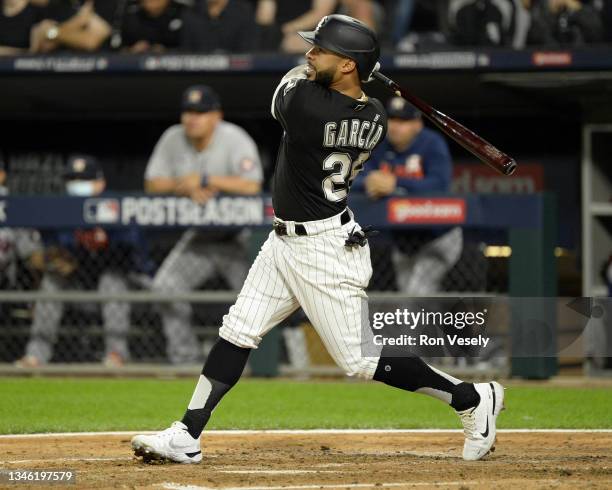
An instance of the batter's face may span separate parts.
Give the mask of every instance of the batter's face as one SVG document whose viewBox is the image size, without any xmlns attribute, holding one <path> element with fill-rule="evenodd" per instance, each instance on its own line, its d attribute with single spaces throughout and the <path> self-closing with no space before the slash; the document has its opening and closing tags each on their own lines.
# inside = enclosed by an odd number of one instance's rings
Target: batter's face
<svg viewBox="0 0 612 490">
<path fill-rule="evenodd" d="M 308 79 L 316 82 L 328 87 L 333 83 L 339 80 L 343 72 L 347 72 L 347 69 L 354 65 L 353 61 L 334 53 L 319 46 L 313 45 L 311 49 L 306 53 L 307 65 L 306 74 Z M 353 71 L 349 69 L 348 72 Z"/>
<path fill-rule="evenodd" d="M 184 111 L 181 116 L 181 122 L 188 138 L 197 140 L 202 139 L 206 139 L 212 135 L 216 126 L 221 119 L 221 111 L 211 111 L 203 113 L 192 111 Z"/>
<path fill-rule="evenodd" d="M 408 146 L 420 132 L 423 128 L 423 121 L 419 118 L 408 120 L 396 118 L 390 118 L 388 121 L 388 128 L 387 137 L 389 141 L 394 147 L 403 148 Z"/>
</svg>

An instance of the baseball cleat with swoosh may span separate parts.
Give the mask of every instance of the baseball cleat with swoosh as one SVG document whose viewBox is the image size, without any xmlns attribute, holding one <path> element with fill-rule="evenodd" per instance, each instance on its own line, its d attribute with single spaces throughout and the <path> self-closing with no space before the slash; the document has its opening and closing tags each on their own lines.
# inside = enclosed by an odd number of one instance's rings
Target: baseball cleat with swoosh
<svg viewBox="0 0 612 490">
<path fill-rule="evenodd" d="M 463 452 L 463 459 L 468 460 L 479 460 L 494 451 L 494 447 L 496 435 L 496 420 L 499 414 L 504 408 L 504 389 L 498 382 L 492 382 L 488 383 L 478 383 L 473 385 L 480 396 L 480 401 L 477 406 L 463 411 L 457 412 L 460 417 L 464 427 L 465 441 Z"/>
<path fill-rule="evenodd" d="M 172 462 L 186 464 L 193 464 L 202 462 L 202 457 L 199 439 L 194 439 L 189 433 L 186 426 L 183 423 L 176 421 L 167 429 L 156 434 L 150 435 L 140 435 L 134 436 L 131 442 L 134 453 L 137 457 L 142 457 L 143 461 L 147 463 L 156 463 Z"/>
</svg>

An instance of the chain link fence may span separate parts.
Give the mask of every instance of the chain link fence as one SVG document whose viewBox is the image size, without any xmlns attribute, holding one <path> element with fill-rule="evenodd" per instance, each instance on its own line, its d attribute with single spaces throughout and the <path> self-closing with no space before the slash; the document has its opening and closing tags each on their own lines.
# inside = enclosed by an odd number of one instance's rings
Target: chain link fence
<svg viewBox="0 0 612 490">
<path fill-rule="evenodd" d="M 129 363 L 201 363 L 215 339 L 223 317 L 235 299 L 242 282 L 240 275 L 228 274 L 228 266 L 222 256 L 216 264 L 213 252 L 208 253 L 207 274 L 201 274 L 202 263 L 195 257 L 193 261 L 180 259 L 175 271 L 184 280 L 158 287 L 156 278 L 184 236 L 180 231 L 148 231 L 137 244 L 146 248 L 146 260 L 136 256 L 135 244 L 111 246 L 108 242 L 113 236 L 101 229 L 63 231 L 73 239 L 73 247 L 45 246 L 44 236 L 33 230 L 4 229 L 0 233 L 0 273 L 0 362 L 25 367 L 61 363 L 99 363 L 113 367 Z M 405 298 L 413 295 L 503 293 L 507 291 L 507 268 L 504 260 L 486 257 L 487 245 L 504 237 L 456 229 L 439 232 L 423 231 L 381 234 L 370 241 L 374 273 L 369 290 L 374 303 L 378 295 L 397 295 Z M 281 325 L 281 362 L 286 373 L 334 372 L 333 364 L 301 309 Z M 245 273 L 249 265 L 247 242 L 242 242 Z M 417 280 L 420 290 L 405 282 L 406 271 Z M 229 238 L 230 243 L 239 243 L 235 235 Z M 222 237 L 218 234 L 207 238 L 214 241 Z M 207 255 L 206 246 L 196 253 Z"/>
</svg>

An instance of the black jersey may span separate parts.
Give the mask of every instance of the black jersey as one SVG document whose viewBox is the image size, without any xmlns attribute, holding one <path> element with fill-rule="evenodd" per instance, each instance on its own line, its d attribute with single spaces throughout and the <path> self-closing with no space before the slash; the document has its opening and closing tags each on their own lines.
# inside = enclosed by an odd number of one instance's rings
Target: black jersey
<svg viewBox="0 0 612 490">
<path fill-rule="evenodd" d="M 4 15 L 2 9 L 0 9 L 0 46 L 5 46 L 24 49 L 30 48 L 30 34 L 32 27 L 45 18 L 45 11 L 43 8 L 34 6 L 28 4 L 24 9 L 17 14 L 10 17 Z"/>
<path fill-rule="evenodd" d="M 324 219 L 340 213 L 345 209 L 350 186 L 377 144 L 383 140 L 387 129 L 386 113 L 382 105 L 377 99 L 357 100 L 315 82 L 297 78 L 290 78 L 279 85 L 272 102 L 272 115 L 283 125 L 284 133 L 277 158 L 273 182 L 273 204 L 276 216 L 284 220 L 301 222 Z"/>
<path fill-rule="evenodd" d="M 140 5 L 135 5 L 128 9 L 123 21 L 122 30 L 121 28 L 123 44 L 130 47 L 140 41 L 146 41 L 151 45 L 157 44 L 169 48 L 178 48 L 180 44 L 182 24 L 183 5 L 172 2 L 164 12 L 158 17 L 151 17 L 147 13 Z"/>
</svg>

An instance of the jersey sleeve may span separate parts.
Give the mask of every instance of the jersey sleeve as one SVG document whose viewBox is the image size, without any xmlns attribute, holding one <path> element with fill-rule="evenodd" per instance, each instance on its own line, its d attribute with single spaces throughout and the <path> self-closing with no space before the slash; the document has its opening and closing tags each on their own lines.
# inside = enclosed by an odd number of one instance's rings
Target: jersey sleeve
<svg viewBox="0 0 612 490">
<path fill-rule="evenodd" d="M 258 150 L 256 144 L 246 132 L 240 131 L 233 141 L 232 144 L 233 149 L 230 160 L 232 174 L 246 179 L 261 182 L 263 181 L 263 172 Z"/>
<path fill-rule="evenodd" d="M 174 155 L 172 139 L 173 139 L 172 132 L 173 134 L 172 127 L 163 134 L 157 143 L 149 160 L 145 172 L 145 179 L 148 180 L 161 177 L 176 177 L 172 166 L 172 162 Z"/>
<path fill-rule="evenodd" d="M 317 103 L 311 98 L 315 96 L 315 83 L 307 80 L 303 65 L 295 68 L 285 75 L 276 89 L 272 99 L 271 110 L 272 116 L 277 119 L 287 133 L 290 133 L 293 128 L 303 126 L 304 122 L 304 118 L 307 114 L 308 104 Z"/>
</svg>

